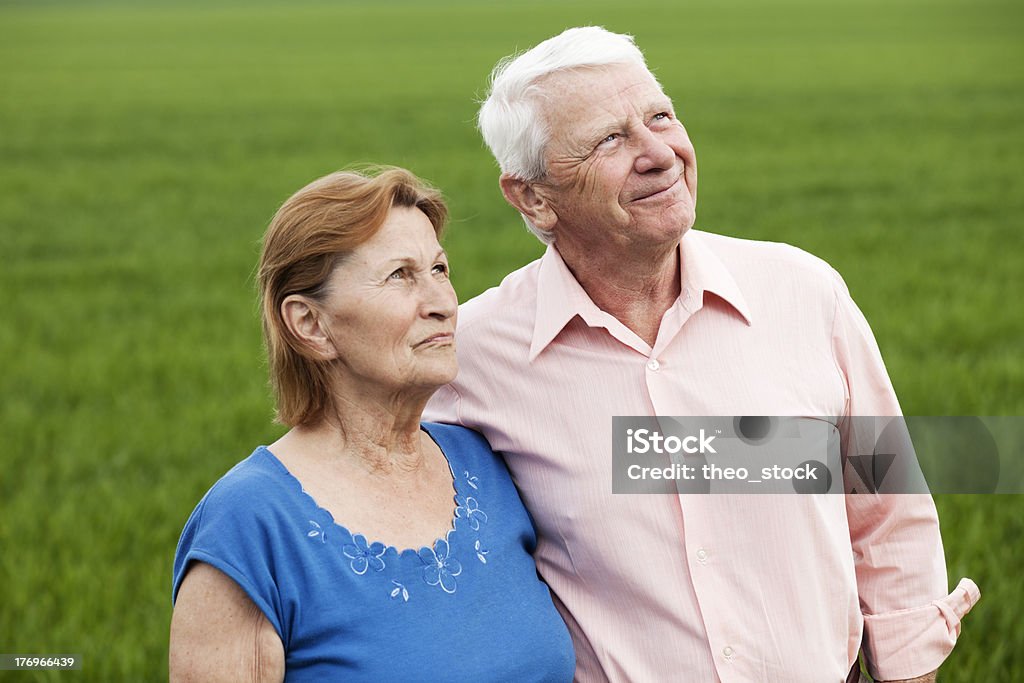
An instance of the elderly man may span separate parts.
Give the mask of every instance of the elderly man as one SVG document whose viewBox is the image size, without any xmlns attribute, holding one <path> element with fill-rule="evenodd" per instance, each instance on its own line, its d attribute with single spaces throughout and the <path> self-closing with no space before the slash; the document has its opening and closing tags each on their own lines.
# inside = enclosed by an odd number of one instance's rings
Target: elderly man
<svg viewBox="0 0 1024 683">
<path fill-rule="evenodd" d="M 507 276 L 501 285 L 462 305 L 458 331 L 460 375 L 431 402 L 430 417 L 476 428 L 505 457 L 540 532 L 536 560 L 574 637 L 578 681 L 693 681 L 817 683 L 855 680 L 862 642 L 869 670 L 877 680 L 929 680 L 955 643 L 961 617 L 978 599 L 977 587 L 966 579 L 949 595 L 935 506 L 923 495 L 612 495 L 611 488 L 612 415 L 899 415 L 899 407 L 872 335 L 841 279 L 827 264 L 790 246 L 746 241 L 694 231 L 697 182 L 695 153 L 685 130 L 631 38 L 591 27 L 571 29 L 498 66 L 479 116 L 480 130 L 501 167 L 501 192 L 548 248 L 542 258 Z"/>
</svg>

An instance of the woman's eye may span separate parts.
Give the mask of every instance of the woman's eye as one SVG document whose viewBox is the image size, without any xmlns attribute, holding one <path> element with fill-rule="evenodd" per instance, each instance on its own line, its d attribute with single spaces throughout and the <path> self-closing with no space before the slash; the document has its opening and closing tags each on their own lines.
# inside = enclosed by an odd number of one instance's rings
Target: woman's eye
<svg viewBox="0 0 1024 683">
<path fill-rule="evenodd" d="M 448 270 L 449 270 L 447 265 L 442 263 L 438 263 L 433 268 L 433 272 L 436 274 L 448 274 Z"/>
<path fill-rule="evenodd" d="M 404 268 L 400 268 L 391 273 L 388 277 L 389 280 L 400 280 L 405 278 L 406 272 Z"/>
<path fill-rule="evenodd" d="M 668 112 L 661 112 L 654 115 L 653 120 L 666 120 L 671 119 L 671 114 Z"/>
<path fill-rule="evenodd" d="M 615 141 L 619 137 L 619 133 L 610 134 L 603 139 L 602 139 L 600 144 L 603 144 Z"/>
</svg>

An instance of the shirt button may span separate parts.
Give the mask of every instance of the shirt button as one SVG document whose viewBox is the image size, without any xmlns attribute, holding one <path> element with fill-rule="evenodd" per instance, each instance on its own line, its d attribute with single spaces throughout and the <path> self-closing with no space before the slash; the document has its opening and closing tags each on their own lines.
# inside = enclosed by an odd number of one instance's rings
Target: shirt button
<svg viewBox="0 0 1024 683">
<path fill-rule="evenodd" d="M 734 650 L 731 646 L 727 646 L 722 649 L 723 656 L 727 659 L 731 659 L 734 654 Z"/>
<path fill-rule="evenodd" d="M 647 368 L 652 371 L 657 372 L 660 368 L 660 364 L 658 360 L 654 359 L 650 359 L 647 364 Z"/>
<path fill-rule="evenodd" d="M 709 555 L 708 551 L 703 548 L 699 548 L 696 553 L 696 556 L 699 562 L 706 563 Z"/>
</svg>

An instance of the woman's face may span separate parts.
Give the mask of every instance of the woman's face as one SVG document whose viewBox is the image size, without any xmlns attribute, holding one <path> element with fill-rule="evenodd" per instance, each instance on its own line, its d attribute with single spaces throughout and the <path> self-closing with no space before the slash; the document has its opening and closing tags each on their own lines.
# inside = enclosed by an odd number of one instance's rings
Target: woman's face
<svg viewBox="0 0 1024 683">
<path fill-rule="evenodd" d="M 335 269 L 329 280 L 324 305 L 328 330 L 338 354 L 338 363 L 346 385 L 389 393 L 402 392 L 418 388 L 433 390 L 453 380 L 457 372 L 454 334 L 458 301 L 449 280 L 447 257 L 437 240 L 433 226 L 423 212 L 416 208 L 396 207 L 391 210 L 379 231 Z"/>
</svg>

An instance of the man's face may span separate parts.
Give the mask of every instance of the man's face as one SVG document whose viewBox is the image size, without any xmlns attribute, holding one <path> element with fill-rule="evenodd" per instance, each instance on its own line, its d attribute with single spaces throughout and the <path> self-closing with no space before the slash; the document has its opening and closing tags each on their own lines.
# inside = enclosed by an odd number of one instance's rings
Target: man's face
<svg viewBox="0 0 1024 683">
<path fill-rule="evenodd" d="M 676 118 L 671 102 L 645 68 L 639 65 L 631 64 L 556 72 L 541 82 L 547 97 L 541 101 L 551 135 L 545 153 L 548 172 L 534 187 L 555 214 L 554 235 L 564 254 L 567 247 L 607 254 L 630 248 L 644 249 L 678 242 L 684 232 L 694 224 L 697 181 L 695 153 L 683 126 Z"/>
</svg>

